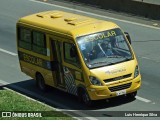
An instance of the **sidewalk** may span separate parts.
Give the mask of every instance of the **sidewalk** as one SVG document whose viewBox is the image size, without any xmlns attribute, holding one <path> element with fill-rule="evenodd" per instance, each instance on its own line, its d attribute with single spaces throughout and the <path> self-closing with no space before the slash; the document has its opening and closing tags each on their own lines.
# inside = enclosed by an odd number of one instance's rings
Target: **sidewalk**
<svg viewBox="0 0 160 120">
<path fill-rule="evenodd" d="M 130 14 L 130 15 L 142 17 L 154 20 L 160 20 L 160 0 L 47 0 L 50 1 L 59 1 L 73 3 L 77 4 L 81 4 L 83 7 L 83 4 L 90 6 L 92 6 L 107 10 L 112 10 L 118 12 Z"/>
<path fill-rule="evenodd" d="M 138 1 L 147 3 L 160 5 L 160 0 L 132 0 L 134 1 Z"/>
<path fill-rule="evenodd" d="M 98 7 L 102 9 L 111 10 L 119 12 L 127 13 L 131 15 L 141 16 L 142 17 L 151 19 L 156 20 L 160 20 L 160 0 L 90 0 L 92 1 L 88 0 L 65 0 L 63 1 L 75 2 L 84 4 Z"/>
</svg>

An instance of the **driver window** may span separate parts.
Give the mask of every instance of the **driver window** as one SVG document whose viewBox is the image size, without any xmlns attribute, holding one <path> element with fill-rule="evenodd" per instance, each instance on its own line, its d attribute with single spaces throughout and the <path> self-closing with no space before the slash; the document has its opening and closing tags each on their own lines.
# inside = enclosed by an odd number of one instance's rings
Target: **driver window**
<svg viewBox="0 0 160 120">
<path fill-rule="evenodd" d="M 80 63 L 79 62 L 78 55 L 75 57 L 71 57 L 70 52 L 71 49 L 74 44 L 70 43 L 64 42 L 64 58 L 65 62 L 78 66 L 81 66 L 79 65 Z"/>
<path fill-rule="evenodd" d="M 116 40 L 117 48 L 124 49 L 129 51 L 129 49 L 127 45 L 123 36 L 121 35 L 117 36 L 116 35 Z"/>
</svg>

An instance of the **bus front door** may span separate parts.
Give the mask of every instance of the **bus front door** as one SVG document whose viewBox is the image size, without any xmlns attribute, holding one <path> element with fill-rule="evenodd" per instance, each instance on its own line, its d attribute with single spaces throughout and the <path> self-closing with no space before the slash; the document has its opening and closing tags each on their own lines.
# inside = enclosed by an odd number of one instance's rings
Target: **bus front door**
<svg viewBox="0 0 160 120">
<path fill-rule="evenodd" d="M 62 88 L 60 89 L 65 89 L 64 75 L 62 65 L 62 61 L 61 57 L 62 51 L 62 47 L 61 42 L 53 40 L 51 40 L 51 46 L 53 58 L 54 70 L 53 72 L 55 72 L 56 78 L 56 83 L 57 87 Z"/>
</svg>

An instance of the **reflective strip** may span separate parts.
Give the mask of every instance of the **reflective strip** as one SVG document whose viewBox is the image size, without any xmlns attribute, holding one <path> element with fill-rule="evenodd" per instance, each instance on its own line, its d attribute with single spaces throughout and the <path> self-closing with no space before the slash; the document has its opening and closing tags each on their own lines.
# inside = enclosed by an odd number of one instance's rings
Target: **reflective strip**
<svg viewBox="0 0 160 120">
<path fill-rule="evenodd" d="M 77 90 L 75 82 L 75 80 L 72 74 L 69 70 L 68 68 L 64 67 L 64 77 L 66 85 L 66 86 L 68 93 L 70 93 L 74 95 L 77 95 Z"/>
</svg>

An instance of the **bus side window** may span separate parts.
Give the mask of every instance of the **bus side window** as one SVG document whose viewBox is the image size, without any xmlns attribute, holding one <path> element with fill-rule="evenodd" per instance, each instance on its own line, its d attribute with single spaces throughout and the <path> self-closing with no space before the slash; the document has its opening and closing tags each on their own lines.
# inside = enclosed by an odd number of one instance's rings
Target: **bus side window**
<svg viewBox="0 0 160 120">
<path fill-rule="evenodd" d="M 32 48 L 34 52 L 45 55 L 47 54 L 46 43 L 46 39 L 45 34 L 41 32 L 33 31 L 33 43 Z"/>
<path fill-rule="evenodd" d="M 32 42 L 31 35 L 31 31 L 29 29 L 25 28 L 23 28 L 19 27 L 18 30 L 18 46 L 25 49 L 30 50 L 33 48 L 31 46 Z"/>
</svg>

